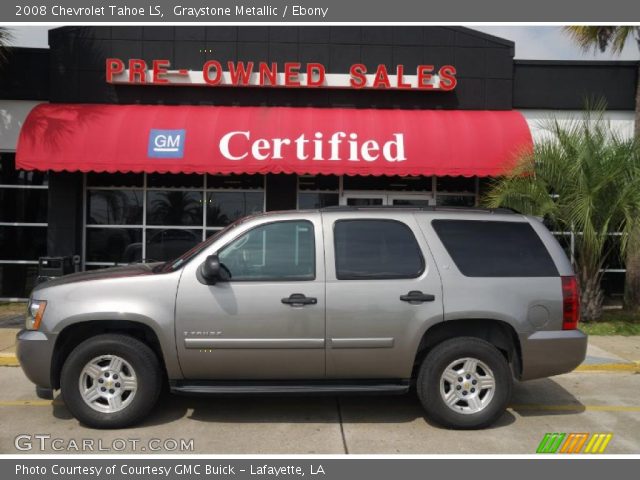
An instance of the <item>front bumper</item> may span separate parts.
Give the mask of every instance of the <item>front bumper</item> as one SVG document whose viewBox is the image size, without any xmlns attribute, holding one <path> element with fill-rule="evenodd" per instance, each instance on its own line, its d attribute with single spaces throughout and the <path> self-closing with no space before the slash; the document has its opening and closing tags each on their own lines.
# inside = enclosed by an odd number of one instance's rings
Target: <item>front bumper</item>
<svg viewBox="0 0 640 480">
<path fill-rule="evenodd" d="M 57 335 L 34 330 L 26 330 L 22 329 L 17 335 L 16 340 L 16 354 L 22 369 L 27 377 L 37 386 L 46 389 L 52 388 L 51 379 L 51 370 L 54 348 Z"/>
<path fill-rule="evenodd" d="M 539 331 L 526 338 L 521 339 L 522 369 L 521 380 L 527 380 L 552 376 L 572 371 L 584 361 L 586 354 L 588 336 L 579 330 L 562 330 L 560 331 Z"/>
</svg>

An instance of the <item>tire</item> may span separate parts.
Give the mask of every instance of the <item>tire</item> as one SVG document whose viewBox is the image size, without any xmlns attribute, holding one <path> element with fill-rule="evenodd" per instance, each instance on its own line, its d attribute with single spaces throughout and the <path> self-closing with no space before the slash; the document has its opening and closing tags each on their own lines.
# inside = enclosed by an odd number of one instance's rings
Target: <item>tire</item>
<svg viewBox="0 0 640 480">
<path fill-rule="evenodd" d="M 444 341 L 433 348 L 423 360 L 417 379 L 417 393 L 428 417 L 443 426 L 455 429 L 481 429 L 491 425 L 503 414 L 511 397 L 513 381 L 511 370 L 503 354 L 489 342 L 473 337 L 460 337 Z M 448 405 L 445 399 L 450 400 Z"/>
<path fill-rule="evenodd" d="M 139 422 L 152 410 L 158 398 L 162 385 L 160 362 L 149 346 L 130 336 L 119 334 L 102 334 L 86 340 L 78 345 L 69 355 L 63 365 L 60 384 L 64 402 L 73 416 L 86 426 L 103 429 L 127 427 Z M 83 395 L 81 389 L 88 393 Z"/>
</svg>

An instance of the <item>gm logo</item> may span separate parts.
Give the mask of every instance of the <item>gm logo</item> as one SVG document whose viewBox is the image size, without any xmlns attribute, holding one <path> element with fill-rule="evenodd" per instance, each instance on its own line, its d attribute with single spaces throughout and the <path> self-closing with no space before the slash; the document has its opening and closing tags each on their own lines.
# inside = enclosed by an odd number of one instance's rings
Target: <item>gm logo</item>
<svg viewBox="0 0 640 480">
<path fill-rule="evenodd" d="M 155 158 L 183 158 L 185 137 L 185 130 L 162 130 L 152 129 L 150 132 L 148 148 L 148 157 Z"/>
</svg>

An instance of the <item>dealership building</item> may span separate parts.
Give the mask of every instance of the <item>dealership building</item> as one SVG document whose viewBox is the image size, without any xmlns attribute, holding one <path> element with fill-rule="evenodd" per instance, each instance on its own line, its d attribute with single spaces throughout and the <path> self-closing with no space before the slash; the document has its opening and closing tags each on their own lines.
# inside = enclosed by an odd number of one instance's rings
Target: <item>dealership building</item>
<svg viewBox="0 0 640 480">
<path fill-rule="evenodd" d="M 514 60 L 515 43 L 466 28 L 426 26 L 272 26 L 97 26 L 56 28 L 49 33 L 49 49 L 9 48 L 0 75 L 0 299 L 25 299 L 36 281 L 40 257 L 76 257 L 76 269 L 87 270 L 134 262 L 172 259 L 238 218 L 256 212 L 341 205 L 475 206 L 491 180 L 510 169 L 518 157 L 544 135 L 542 124 L 552 116 L 567 120 L 579 114 L 587 99 L 604 98 L 612 125 L 626 136 L 633 133 L 637 62 Z M 603 283 L 609 301 L 616 303 L 623 291 L 624 267 L 619 261 L 608 264 Z M 564 231 L 555 234 L 571 255 L 572 238 Z"/>
</svg>

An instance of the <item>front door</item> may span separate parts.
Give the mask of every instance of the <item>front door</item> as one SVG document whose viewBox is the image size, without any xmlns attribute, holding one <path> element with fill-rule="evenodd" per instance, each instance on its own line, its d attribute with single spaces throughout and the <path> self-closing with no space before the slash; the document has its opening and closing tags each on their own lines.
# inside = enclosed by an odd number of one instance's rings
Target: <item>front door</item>
<svg viewBox="0 0 640 480">
<path fill-rule="evenodd" d="M 230 273 L 230 279 L 213 285 L 204 285 L 197 277 L 197 265 L 187 264 L 181 278 L 176 303 L 176 337 L 181 368 L 186 379 L 320 379 L 325 377 L 325 313 L 324 260 L 320 214 L 316 218 L 273 221 L 256 225 L 241 233 L 217 251 L 220 262 Z"/>
</svg>

